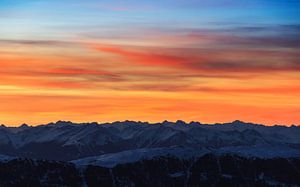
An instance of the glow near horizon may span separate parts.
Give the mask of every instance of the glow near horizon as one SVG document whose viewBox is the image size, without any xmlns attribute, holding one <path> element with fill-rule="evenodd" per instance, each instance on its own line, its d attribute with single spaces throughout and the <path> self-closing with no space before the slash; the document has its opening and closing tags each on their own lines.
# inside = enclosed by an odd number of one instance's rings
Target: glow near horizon
<svg viewBox="0 0 300 187">
<path fill-rule="evenodd" d="M 300 2 L 291 0 L 271 2 L 266 0 L 240 1 L 225 0 L 221 1 L 150 1 L 85 1 L 72 0 L 60 1 L 56 0 L 48 1 L 43 0 L 13 1 L 0 1 L 0 102 L 2 106 L 0 110 L 0 123 L 15 125 L 23 123 L 37 124 L 60 120 L 91 121 L 139 120 L 152 122 L 166 120 L 191 120 L 211 123 L 231 121 L 237 119 L 268 124 L 300 124 L 300 62 L 299 58 Z"/>
</svg>

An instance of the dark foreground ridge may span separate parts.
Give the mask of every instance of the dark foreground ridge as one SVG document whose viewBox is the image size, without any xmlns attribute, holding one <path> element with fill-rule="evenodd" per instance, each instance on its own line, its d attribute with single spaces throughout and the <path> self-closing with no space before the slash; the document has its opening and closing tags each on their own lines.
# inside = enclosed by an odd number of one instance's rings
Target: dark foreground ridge
<svg viewBox="0 0 300 187">
<path fill-rule="evenodd" d="M 49 161 L 41 160 L 17 159 L 6 162 L 0 162 L 0 186 L 21 186 L 25 187 L 46 186 L 87 186 L 91 187 L 106 186 L 141 186 L 145 187 L 160 186 L 254 186 L 276 186 L 289 185 L 300 186 L 300 158 L 294 158 L 286 159 L 282 158 L 264 159 L 254 158 L 246 158 L 237 156 L 227 155 L 218 156 L 211 154 L 207 154 L 199 158 L 186 160 L 170 157 L 159 157 L 149 160 L 143 160 L 133 163 L 118 165 L 112 168 L 108 168 L 97 166 L 76 167 L 76 165 L 66 162 Z"/>
</svg>

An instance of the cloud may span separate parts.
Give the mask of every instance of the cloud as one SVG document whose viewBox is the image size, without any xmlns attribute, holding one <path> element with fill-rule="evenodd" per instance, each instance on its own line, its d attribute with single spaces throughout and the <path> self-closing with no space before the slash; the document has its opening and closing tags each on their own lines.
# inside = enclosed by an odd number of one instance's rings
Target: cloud
<svg viewBox="0 0 300 187">
<path fill-rule="evenodd" d="M 288 25 L 286 26 L 273 26 L 237 27 L 218 29 L 165 29 L 152 30 L 136 34 L 136 36 L 131 35 L 127 40 L 132 41 L 130 37 L 135 37 L 142 42 L 137 45 L 130 45 L 120 42 L 102 42 L 92 37 L 92 41 L 83 38 L 77 41 L 47 40 L 0 40 L 0 43 L 17 45 L 21 45 L 25 49 L 27 45 L 36 47 L 28 50 L 30 55 L 13 52 L 13 48 L 5 48 L 6 53 L 10 50 L 11 54 L 0 56 L 2 65 L 1 75 L 3 84 L 19 84 L 31 86 L 55 88 L 56 87 L 63 88 L 94 89 L 101 85 L 103 89 L 119 90 L 158 91 L 176 91 L 193 90 L 200 80 L 248 80 L 266 73 L 281 72 L 300 72 L 300 58 L 298 37 L 299 25 Z M 34 49 L 42 48 L 49 45 L 49 50 L 41 50 L 36 54 Z M 199 91 L 212 90 L 211 88 L 203 87 Z M 146 45 L 150 39 L 153 45 Z M 38 83 L 33 83 L 39 79 Z M 122 36 L 118 40 L 122 40 Z M 21 81 L 17 79 L 25 79 Z"/>
<path fill-rule="evenodd" d="M 196 74 L 210 76 L 220 75 L 223 76 L 229 76 L 241 73 L 256 73 L 286 71 L 296 72 L 300 70 L 300 53 L 299 51 L 300 45 L 299 25 L 266 25 L 263 24 L 254 26 L 229 26 L 213 29 L 199 29 L 189 28 L 140 30 L 135 32 L 135 35 L 128 35 L 127 31 L 122 38 L 121 32 L 118 38 L 111 43 L 106 40 L 101 42 L 101 35 L 93 34 L 92 40 L 87 39 L 84 45 L 103 54 L 118 57 L 118 61 L 123 62 L 123 66 L 144 66 L 144 68 L 161 68 L 161 71 L 167 69 L 177 71 L 178 74 Z M 134 46 L 136 40 L 140 42 Z"/>
<path fill-rule="evenodd" d="M 286 71 L 300 71 L 300 66 L 299 61 L 300 57 L 300 53 L 296 51 L 282 50 L 266 47 L 265 49 L 249 47 L 245 49 L 245 48 L 236 46 L 236 47 L 221 48 L 191 49 L 183 48 L 185 49 L 159 48 L 154 49 L 152 48 L 140 48 L 132 49 L 132 47 L 119 45 L 119 46 L 114 45 L 92 44 L 91 48 L 103 53 L 109 53 L 121 57 L 124 62 L 136 65 L 166 67 L 172 69 L 181 69 L 190 70 L 191 73 L 196 72 L 201 72 L 210 73 L 219 72 L 224 73 L 228 72 L 232 73 L 237 72 L 254 72 Z M 262 43 L 253 41 L 251 43 L 245 42 L 245 45 L 251 45 L 255 43 L 255 46 L 261 46 L 263 42 Z M 235 45 L 227 41 L 231 44 L 226 44 L 226 46 L 231 45 Z"/>
<path fill-rule="evenodd" d="M 13 39 L 15 40 L 9 39 L 0 39 L 0 44 L 5 44 L 22 45 L 40 46 L 62 46 L 73 45 L 76 43 L 74 42 L 67 41 L 55 40 L 19 40 Z"/>
<path fill-rule="evenodd" d="M 183 62 L 187 61 L 187 59 L 181 56 L 172 55 L 164 54 L 157 53 L 156 51 L 140 51 L 128 50 L 122 46 L 111 45 L 93 44 L 88 44 L 91 48 L 101 52 L 103 52 L 115 54 L 123 57 L 127 60 L 133 63 L 148 65 L 160 66 L 160 65 L 164 66 L 165 65 L 178 67 L 176 66 L 181 66 Z"/>
</svg>

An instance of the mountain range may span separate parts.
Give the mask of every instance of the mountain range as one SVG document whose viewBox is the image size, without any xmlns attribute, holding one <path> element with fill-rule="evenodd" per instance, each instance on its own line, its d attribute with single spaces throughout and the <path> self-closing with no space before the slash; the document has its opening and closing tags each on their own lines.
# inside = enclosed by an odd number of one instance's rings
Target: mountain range
<svg viewBox="0 0 300 187">
<path fill-rule="evenodd" d="M 278 186 L 300 185 L 300 126 L 267 126 L 239 121 L 221 124 L 202 124 L 198 122 L 187 123 L 183 121 L 155 123 L 128 121 L 99 124 L 95 123 L 74 123 L 66 121 L 57 121 L 59 122 L 36 126 L 22 125 L 18 127 L 12 127 L 0 126 L 0 186 L 97 186 L 101 185 L 110 186 L 227 186 Z M 277 172 L 278 168 L 286 170 L 284 175 Z M 25 174 L 26 169 L 30 169 L 31 174 Z"/>
<path fill-rule="evenodd" d="M 182 121 L 172 122 L 165 121 L 161 123 L 151 124 L 144 122 L 127 121 L 101 124 L 95 123 L 86 123 L 76 124 L 71 122 L 61 121 L 57 122 L 44 125 L 34 126 L 23 125 L 19 127 L 10 127 L 0 126 L 0 154 L 10 156 L 63 161 L 69 161 L 88 157 L 121 152 L 131 150 L 139 150 L 141 149 L 156 150 L 152 148 L 187 148 L 197 150 L 193 152 L 230 152 L 234 153 L 265 157 L 288 156 L 300 156 L 300 126 L 267 126 L 236 121 L 230 123 L 209 125 L 196 122 L 186 123 Z"/>
</svg>

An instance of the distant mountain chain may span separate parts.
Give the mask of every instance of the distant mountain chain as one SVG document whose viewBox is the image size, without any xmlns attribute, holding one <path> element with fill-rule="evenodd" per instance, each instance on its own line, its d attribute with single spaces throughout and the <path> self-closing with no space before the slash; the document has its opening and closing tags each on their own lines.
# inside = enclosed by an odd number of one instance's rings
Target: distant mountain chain
<svg viewBox="0 0 300 187">
<path fill-rule="evenodd" d="M 144 122 L 127 121 L 102 124 L 94 123 L 88 123 L 76 124 L 71 122 L 59 121 L 57 122 L 33 127 L 26 125 L 18 127 L 10 127 L 0 126 L 0 186 L 87 186 L 91 187 L 102 186 L 226 186 L 300 186 L 300 126 L 267 126 L 236 121 L 230 123 L 209 125 L 196 122 L 186 123 L 182 121 L 172 122 L 165 121 L 161 123 L 151 124 Z"/>
<path fill-rule="evenodd" d="M 72 161 L 80 163 L 94 163 L 93 158 L 97 160 L 95 163 L 105 163 L 104 166 L 112 166 L 120 162 L 126 162 L 126 157 L 128 161 L 133 162 L 146 157 L 166 155 L 173 155 L 198 156 L 208 153 L 214 153 L 218 154 L 229 153 L 250 157 L 300 157 L 300 126 L 267 126 L 236 121 L 230 123 L 209 125 L 196 122 L 186 123 L 182 121 L 172 122 L 165 121 L 161 123 L 151 124 L 144 122 L 127 121 L 101 124 L 95 123 L 86 123 L 76 124 L 71 122 L 59 121 L 57 122 L 33 127 L 25 125 L 18 127 L 10 127 L 0 126 L 0 154 L 13 157 L 23 157 L 37 159 L 44 159 L 62 161 Z"/>
</svg>

